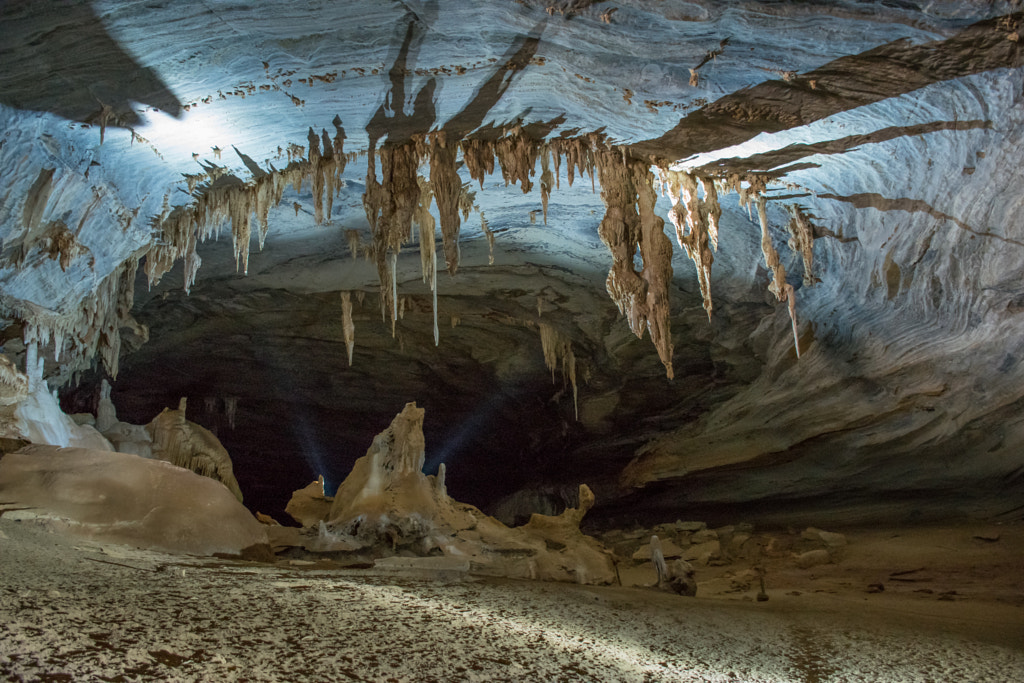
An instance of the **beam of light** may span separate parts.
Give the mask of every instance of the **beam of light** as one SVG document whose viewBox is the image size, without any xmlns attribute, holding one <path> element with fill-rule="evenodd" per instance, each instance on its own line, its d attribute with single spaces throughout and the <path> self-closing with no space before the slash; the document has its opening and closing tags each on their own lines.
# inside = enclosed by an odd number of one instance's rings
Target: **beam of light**
<svg viewBox="0 0 1024 683">
<path fill-rule="evenodd" d="M 327 456 L 322 447 L 316 430 L 307 416 L 302 413 L 297 413 L 284 422 L 290 426 L 294 441 L 300 446 L 300 452 L 314 476 L 320 475 L 324 476 L 324 489 L 325 495 L 332 496 L 336 487 L 331 480 L 330 471 L 327 465 Z"/>
<path fill-rule="evenodd" d="M 490 419 L 494 416 L 509 397 L 504 392 L 499 390 L 493 394 L 472 413 L 460 422 L 456 430 L 448 435 L 444 443 L 426 460 L 423 471 L 430 474 L 435 473 L 441 463 L 450 464 L 454 456 L 462 453 L 471 436 L 477 435 Z"/>
</svg>

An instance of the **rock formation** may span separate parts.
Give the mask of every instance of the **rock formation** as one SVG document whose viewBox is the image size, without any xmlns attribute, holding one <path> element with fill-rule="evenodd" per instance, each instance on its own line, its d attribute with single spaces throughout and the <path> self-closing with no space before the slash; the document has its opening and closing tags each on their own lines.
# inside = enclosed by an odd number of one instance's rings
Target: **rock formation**
<svg viewBox="0 0 1024 683">
<path fill-rule="evenodd" d="M 685 560 L 679 559 L 673 561 L 671 565 L 666 561 L 659 538 L 655 535 L 651 537 L 650 546 L 651 558 L 657 573 L 657 587 L 664 590 L 691 597 L 696 596 L 697 592 L 697 584 L 695 579 L 693 567 Z"/>
<path fill-rule="evenodd" d="M 165 409 L 147 425 L 146 429 L 152 437 L 152 456 L 196 473 L 219 481 L 241 502 L 242 494 L 233 473 L 233 466 L 229 455 L 220 442 L 210 431 L 186 419 L 186 399 L 182 397 L 177 410 Z"/>
<path fill-rule="evenodd" d="M 386 557 L 400 551 L 422 556 L 438 554 L 468 560 L 472 572 L 501 576 L 599 584 L 611 583 L 615 576 L 610 554 L 594 539 L 580 533 L 580 521 L 594 503 L 594 496 L 586 484 L 579 487 L 579 505 L 556 516 L 534 514 L 526 525 L 511 529 L 473 507 L 449 498 L 445 484 L 445 466 L 441 463 L 437 475 L 423 475 L 425 448 L 423 430 L 424 410 L 409 402 L 388 428 L 376 436 L 366 455 L 359 458 L 331 501 L 323 495 L 323 477 L 293 495 L 288 513 L 317 535 L 318 542 L 309 545 L 326 549 L 351 549 Z"/>
<path fill-rule="evenodd" d="M 287 514 L 304 527 L 316 527 L 322 521 L 329 517 L 334 497 L 325 496 L 324 483 L 324 478 L 321 474 L 317 479 L 305 487 L 294 492 L 285 509 Z"/>
<path fill-rule="evenodd" d="M 17 510 L 21 518 L 37 520 L 56 530 L 107 542 L 127 544 L 175 552 L 209 555 L 217 552 L 238 553 L 245 548 L 266 542 L 266 533 L 252 515 L 219 483 L 166 463 L 126 454 L 82 448 L 60 448 L 55 446 L 33 445 L 0 458 L 0 498 L 5 508 Z"/>
</svg>

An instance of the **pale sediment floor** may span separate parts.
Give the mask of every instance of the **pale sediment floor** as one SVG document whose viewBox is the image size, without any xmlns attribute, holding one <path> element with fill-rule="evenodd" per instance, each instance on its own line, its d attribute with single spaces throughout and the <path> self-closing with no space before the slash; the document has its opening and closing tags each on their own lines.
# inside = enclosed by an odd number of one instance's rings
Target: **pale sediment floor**
<svg viewBox="0 0 1024 683">
<path fill-rule="evenodd" d="M 862 596 L 816 595 L 788 596 L 780 590 L 764 603 L 681 597 L 645 590 L 473 579 L 447 583 L 406 576 L 182 557 L 65 539 L 31 524 L 0 519 L 0 679 L 14 681 L 341 681 L 960 681 L 1024 681 L 1024 630 L 1020 605 L 995 605 L 979 614 L 965 612 L 965 603 L 931 603 L 928 610 L 899 603 L 868 603 Z"/>
</svg>

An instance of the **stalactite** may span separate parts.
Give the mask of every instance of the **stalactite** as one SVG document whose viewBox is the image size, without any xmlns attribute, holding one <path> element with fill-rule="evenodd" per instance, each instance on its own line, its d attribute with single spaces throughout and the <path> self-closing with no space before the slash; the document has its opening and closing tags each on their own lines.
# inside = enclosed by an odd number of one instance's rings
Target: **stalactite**
<svg viewBox="0 0 1024 683">
<path fill-rule="evenodd" d="M 333 210 L 333 204 L 338 180 L 336 171 L 337 165 L 337 158 L 334 153 L 334 146 L 326 130 L 322 130 L 322 138 L 323 144 L 321 161 L 313 171 L 323 176 L 325 205 L 322 210 L 327 222 L 330 223 Z"/>
<path fill-rule="evenodd" d="M 311 170 L 311 177 L 314 214 L 314 220 L 317 225 L 323 224 L 323 213 L 324 175 L 321 169 L 321 161 L 320 138 L 310 126 L 307 134 L 308 144 L 308 160 Z"/>
<path fill-rule="evenodd" d="M 633 161 L 631 165 L 634 186 L 637 192 L 637 205 L 639 210 L 641 237 L 639 247 L 644 266 L 641 275 L 647 284 L 646 301 L 647 321 L 652 340 L 666 369 L 666 375 L 670 380 L 674 377 L 672 361 L 673 349 L 671 341 L 669 291 L 672 279 L 672 244 L 664 232 L 664 221 L 654 213 L 657 196 L 654 186 L 654 178 L 647 163 Z"/>
<path fill-rule="evenodd" d="M 606 206 L 606 213 L 599 227 L 599 235 L 611 252 L 613 261 L 606 284 L 609 295 L 626 318 L 633 333 L 641 339 L 645 330 L 649 330 L 669 378 L 673 378 L 668 290 L 672 275 L 670 242 L 663 232 L 664 223 L 653 211 L 657 197 L 653 185 L 653 177 L 646 163 L 640 160 L 624 159 L 620 152 L 605 149 L 597 152 L 597 167 L 602 187 L 601 197 Z M 634 257 L 639 247 L 644 269 L 638 274 L 634 266 Z"/>
<path fill-rule="evenodd" d="M 391 314 L 393 333 L 394 323 L 397 318 L 397 257 L 402 245 L 411 239 L 413 215 L 420 200 L 420 191 L 417 174 L 420 159 L 425 150 L 422 138 L 415 137 L 406 143 L 384 146 L 380 151 L 382 181 L 377 182 L 373 163 L 368 163 L 367 185 L 363 200 L 371 225 L 374 252 L 381 286 L 382 315 Z"/>
<path fill-rule="evenodd" d="M 358 258 L 360 238 L 359 231 L 354 229 L 346 230 L 346 237 L 348 245 L 353 261 L 356 261 Z"/>
<path fill-rule="evenodd" d="M 245 275 L 248 270 L 248 262 L 251 233 L 252 202 L 248 192 L 235 192 L 228 195 L 228 207 L 231 220 L 234 251 L 236 262 L 236 270 L 240 267 Z"/>
<path fill-rule="evenodd" d="M 236 421 L 238 398 L 233 396 L 229 396 L 223 398 L 225 409 L 225 413 L 230 429 L 234 430 L 236 425 Z"/>
<path fill-rule="evenodd" d="M 532 188 L 531 178 L 534 174 L 539 146 L 538 142 L 526 135 L 518 125 L 496 142 L 494 146 L 494 151 L 500 165 L 506 186 L 510 184 L 519 183 L 524 194 L 529 192 Z"/>
<path fill-rule="evenodd" d="M 788 245 L 791 250 L 800 254 L 802 258 L 804 268 L 803 281 L 806 286 L 812 286 L 817 280 L 813 274 L 813 242 L 814 238 L 813 229 L 808 215 L 804 213 L 798 205 L 792 204 L 787 207 L 791 216 L 787 228 L 790 234 Z"/>
<path fill-rule="evenodd" d="M 703 207 L 706 218 L 708 234 L 713 248 L 717 253 L 719 241 L 719 223 L 721 215 L 721 208 L 718 199 L 716 185 L 712 179 L 705 178 L 701 178 L 701 185 L 704 191 Z"/>
<path fill-rule="evenodd" d="M 458 238 L 461 224 L 459 214 L 460 200 L 464 190 L 456 166 L 457 143 L 448 141 L 444 132 L 431 134 L 430 143 L 430 183 L 437 204 L 441 228 L 446 267 L 450 275 L 455 275 L 459 267 L 460 257 Z"/>
<path fill-rule="evenodd" d="M 494 256 L 495 236 L 493 232 L 490 228 L 483 211 L 480 211 L 481 228 L 484 233 L 488 243 L 489 251 L 489 265 L 494 265 Z"/>
<path fill-rule="evenodd" d="M 463 139 L 460 144 L 462 151 L 464 164 L 471 178 L 478 181 L 481 189 L 483 189 L 484 178 L 493 172 L 495 155 L 493 142 L 475 139 Z"/>
<path fill-rule="evenodd" d="M 343 330 L 343 337 L 346 345 L 348 362 L 350 368 L 353 362 L 354 340 L 354 324 L 352 314 L 351 292 L 347 291 L 341 292 L 342 308 Z"/>
<path fill-rule="evenodd" d="M 578 390 L 576 368 L 576 359 L 572 347 L 571 340 L 553 327 L 545 323 L 538 323 L 545 364 L 551 373 L 553 382 L 555 378 L 555 371 L 561 365 L 562 380 L 572 386 L 575 416 L 578 421 Z"/>
<path fill-rule="evenodd" d="M 542 172 L 540 181 L 542 201 L 543 219 L 544 224 L 547 226 L 548 206 L 554 178 L 550 169 L 550 147 L 545 144 L 541 156 L 541 162 Z M 534 222 L 534 215 L 531 211 L 531 223 Z"/>
<path fill-rule="evenodd" d="M 673 205 L 668 214 L 674 226 L 678 242 L 695 265 L 704 308 L 710 320 L 713 308 L 711 292 L 711 269 L 714 259 L 709 243 L 712 221 L 712 210 L 717 209 L 720 216 L 716 194 L 713 204 L 701 200 L 698 194 L 697 178 L 687 173 L 680 171 L 662 171 L 662 187 L 666 189 Z M 714 192 L 713 184 L 702 181 L 706 193 L 709 185 Z M 713 217 L 716 227 L 718 215 Z"/>
<path fill-rule="evenodd" d="M 417 179 L 420 187 L 420 200 L 413 218 L 419 229 L 420 240 L 421 270 L 424 283 L 430 287 L 432 296 L 433 329 L 435 346 L 439 345 L 439 333 L 437 319 L 437 279 L 436 256 L 436 227 L 434 218 L 430 212 L 431 192 L 431 183 L 421 176 Z"/>
<path fill-rule="evenodd" d="M 766 212 L 766 200 L 763 194 L 759 194 L 755 201 L 762 232 L 761 246 L 767 267 L 772 272 L 773 278 L 768 288 L 775 296 L 778 301 L 787 303 L 788 312 L 791 319 L 795 350 L 798 358 L 800 357 L 798 326 L 795 309 L 795 289 L 786 282 L 786 269 L 780 262 L 778 252 L 773 246 L 768 228 L 768 224 Z"/>
</svg>

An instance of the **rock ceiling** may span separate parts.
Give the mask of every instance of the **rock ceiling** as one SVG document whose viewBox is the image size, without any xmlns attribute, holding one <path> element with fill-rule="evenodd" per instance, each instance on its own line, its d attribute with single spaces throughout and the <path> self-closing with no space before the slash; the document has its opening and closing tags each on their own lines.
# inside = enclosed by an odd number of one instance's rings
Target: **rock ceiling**
<svg viewBox="0 0 1024 683">
<path fill-rule="evenodd" d="M 581 482 L 598 494 L 592 517 L 618 520 L 698 513 L 784 518 L 815 507 L 855 518 L 963 513 L 1012 514 L 1024 505 L 1024 347 L 1024 234 L 1019 154 L 1024 125 L 1020 7 L 1017 2 L 548 2 L 236 3 L 7 2 L 0 11 L 0 118 L 0 305 L 3 351 L 36 373 L 35 353 L 68 412 L 94 408 L 100 377 L 116 375 L 113 396 L 124 419 L 140 425 L 187 395 L 191 418 L 215 430 L 232 455 L 246 502 L 272 510 L 317 473 L 336 483 L 383 425 L 409 400 L 426 407 L 427 471 L 445 461 L 452 495 L 487 508 L 503 497 L 510 514 L 570 497 Z"/>
</svg>

